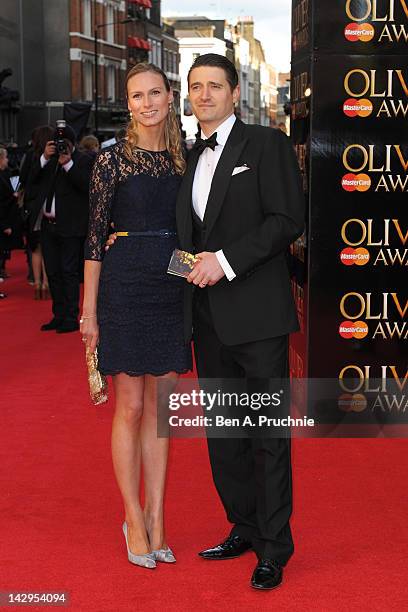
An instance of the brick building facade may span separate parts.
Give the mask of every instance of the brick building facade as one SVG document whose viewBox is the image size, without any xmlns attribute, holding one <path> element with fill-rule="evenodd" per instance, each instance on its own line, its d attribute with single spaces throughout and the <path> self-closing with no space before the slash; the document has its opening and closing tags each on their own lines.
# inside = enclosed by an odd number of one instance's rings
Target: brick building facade
<svg viewBox="0 0 408 612">
<path fill-rule="evenodd" d="M 117 127 L 116 118 L 122 121 L 123 109 L 125 104 L 124 85 L 127 63 L 126 24 L 120 22 L 126 21 L 127 15 L 126 4 L 124 0 L 70 0 L 69 25 L 71 100 L 92 103 L 95 99 L 95 32 L 96 34 L 96 54 L 98 61 L 98 100 L 99 110 L 98 115 L 100 132 L 111 132 Z"/>
<path fill-rule="evenodd" d="M 43 124 L 55 124 L 56 119 L 62 118 L 65 104 L 86 103 L 92 108 L 88 123 L 89 130 L 93 130 L 94 123 L 95 79 L 95 57 L 94 34 L 97 25 L 98 91 L 98 119 L 100 136 L 110 136 L 126 121 L 127 113 L 124 86 L 127 69 L 133 64 L 142 61 L 151 61 L 162 67 L 168 75 L 175 92 L 176 109 L 179 110 L 180 87 L 178 42 L 172 29 L 161 23 L 161 0 L 38 0 L 31 2 L 18 2 L 14 0 L 1 0 L 2 26 L 0 33 L 0 69 L 11 68 L 13 75 L 7 79 L 6 86 L 20 93 L 20 101 L 7 115 L 7 123 L 0 121 L 0 141 L 26 143 L 34 127 Z M 16 120 L 11 116 L 11 112 L 16 113 Z"/>
</svg>

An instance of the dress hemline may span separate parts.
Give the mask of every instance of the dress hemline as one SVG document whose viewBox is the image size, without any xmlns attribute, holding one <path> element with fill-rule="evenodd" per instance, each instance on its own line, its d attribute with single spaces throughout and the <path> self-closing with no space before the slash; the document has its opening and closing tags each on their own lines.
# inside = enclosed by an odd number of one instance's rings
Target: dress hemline
<svg viewBox="0 0 408 612">
<path fill-rule="evenodd" d="M 136 377 L 146 375 L 150 375 L 158 377 L 173 372 L 177 374 L 185 374 L 192 371 L 190 367 L 189 369 L 177 370 L 167 370 L 159 372 L 145 371 L 139 372 L 135 372 L 120 370 L 112 371 L 101 370 L 100 373 L 105 376 L 114 376 L 118 374 L 125 374 L 132 377 Z"/>
</svg>

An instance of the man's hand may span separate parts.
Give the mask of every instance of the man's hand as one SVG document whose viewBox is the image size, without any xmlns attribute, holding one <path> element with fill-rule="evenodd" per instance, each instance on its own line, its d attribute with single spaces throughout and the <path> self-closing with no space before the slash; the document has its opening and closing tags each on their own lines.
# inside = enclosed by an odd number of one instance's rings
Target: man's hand
<svg viewBox="0 0 408 612">
<path fill-rule="evenodd" d="M 47 142 L 44 151 L 44 156 L 47 161 L 49 161 L 54 154 L 55 156 L 56 150 L 55 144 L 54 140 Z"/>
<path fill-rule="evenodd" d="M 66 139 L 65 138 L 65 143 L 67 148 L 67 152 L 66 153 L 62 153 L 60 154 L 58 159 L 58 163 L 62 166 L 71 161 L 72 157 L 72 153 L 73 147 L 72 143 Z"/>
<path fill-rule="evenodd" d="M 221 266 L 215 253 L 209 252 L 203 252 L 197 254 L 198 261 L 195 263 L 194 268 L 187 278 L 187 281 L 203 288 L 208 285 L 215 285 L 219 280 L 225 276 L 225 274 Z"/>
<path fill-rule="evenodd" d="M 7 228 L 3 230 L 4 234 L 7 234 L 5 235 L 10 236 L 12 233 L 12 228 Z"/>
</svg>

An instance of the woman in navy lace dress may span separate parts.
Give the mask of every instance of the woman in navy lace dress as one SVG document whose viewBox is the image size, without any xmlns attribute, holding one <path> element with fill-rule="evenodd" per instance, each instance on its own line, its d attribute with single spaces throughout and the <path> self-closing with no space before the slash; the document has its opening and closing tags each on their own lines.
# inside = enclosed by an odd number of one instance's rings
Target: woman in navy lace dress
<svg viewBox="0 0 408 612">
<path fill-rule="evenodd" d="M 113 377 L 116 402 L 112 433 L 112 450 L 114 469 L 125 507 L 125 520 L 123 527 L 130 562 L 154 569 L 157 561 L 172 562 L 176 559 L 164 540 L 163 502 L 168 446 L 168 438 L 157 438 L 157 382 L 160 377 L 171 388 L 179 374 L 191 369 L 191 350 L 183 340 L 183 279 L 167 274 L 167 268 L 172 252 L 177 245 L 175 211 L 177 193 L 185 166 L 181 150 L 180 135 L 172 103 L 173 99 L 168 79 L 160 69 L 150 64 L 138 64 L 129 71 L 126 83 L 128 106 L 131 116 L 126 138 L 100 153 L 95 163 L 90 190 L 90 219 L 85 258 L 85 286 L 81 331 L 84 340 L 92 350 L 98 344 L 100 371 Z M 115 244 L 105 254 L 104 246 L 112 221 L 118 234 Z M 141 507 L 139 493 L 141 467 L 143 471 L 145 490 L 145 507 Z"/>
</svg>

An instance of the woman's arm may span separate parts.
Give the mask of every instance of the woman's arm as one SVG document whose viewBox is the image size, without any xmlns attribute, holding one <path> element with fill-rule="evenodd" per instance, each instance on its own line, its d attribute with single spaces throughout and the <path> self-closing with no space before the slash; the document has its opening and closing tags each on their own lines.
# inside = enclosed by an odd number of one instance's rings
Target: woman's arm
<svg viewBox="0 0 408 612">
<path fill-rule="evenodd" d="M 86 260 L 84 270 L 84 290 L 83 309 L 80 330 L 84 341 L 93 353 L 97 345 L 99 337 L 99 328 L 97 318 L 97 303 L 100 273 L 101 269 L 101 261 L 96 261 Z"/>
<path fill-rule="evenodd" d="M 99 154 L 94 166 L 91 179 L 89 196 L 90 202 L 88 234 L 85 244 L 84 291 L 83 309 L 80 329 L 87 346 L 93 351 L 97 345 L 99 336 L 99 330 L 97 318 L 97 305 L 100 274 L 104 252 L 104 246 L 109 227 L 110 213 L 113 203 L 116 185 L 118 178 L 117 168 L 115 158 L 111 151 L 107 150 Z"/>
</svg>

